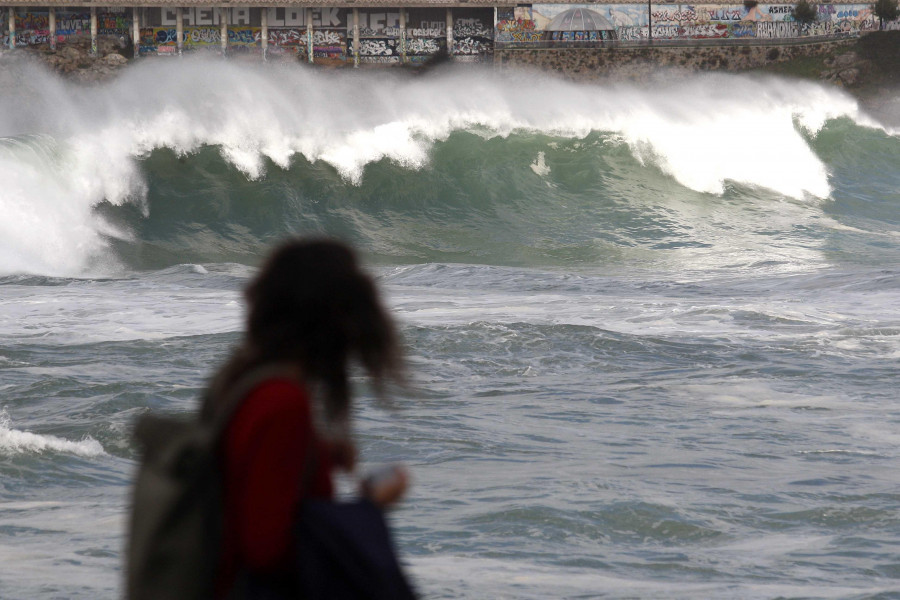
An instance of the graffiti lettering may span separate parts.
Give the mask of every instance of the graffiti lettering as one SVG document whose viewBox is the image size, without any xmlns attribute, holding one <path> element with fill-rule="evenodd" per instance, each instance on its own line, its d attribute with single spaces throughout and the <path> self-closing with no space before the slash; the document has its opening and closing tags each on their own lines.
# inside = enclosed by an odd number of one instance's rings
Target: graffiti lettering
<svg viewBox="0 0 900 600">
<path fill-rule="evenodd" d="M 453 50 L 453 54 L 462 55 L 474 55 L 490 53 L 492 49 L 491 44 L 480 39 L 470 37 L 467 37 L 454 40 Z"/>
<path fill-rule="evenodd" d="M 796 22 L 776 21 L 773 22 L 761 22 L 757 23 L 757 38 L 765 38 L 769 39 L 797 37 L 799 32 Z"/>
<path fill-rule="evenodd" d="M 667 23 L 687 21 L 693 22 L 697 20 L 697 15 L 695 11 L 691 9 L 683 10 L 678 10 L 672 11 L 668 9 L 658 10 L 659 11 L 652 12 L 652 20 L 657 23 Z"/>
<path fill-rule="evenodd" d="M 343 37 L 338 32 L 329 30 L 317 30 L 313 29 L 313 41 L 314 45 L 341 45 L 344 41 Z"/>
<path fill-rule="evenodd" d="M 395 54 L 396 50 L 396 40 L 387 40 L 379 39 L 377 40 L 370 39 L 360 40 L 360 56 L 391 56 Z"/>
<path fill-rule="evenodd" d="M 473 19 L 458 19 L 455 24 L 454 29 L 455 34 L 460 37 L 476 37 L 489 38 L 493 37 L 491 27 L 487 26 L 479 19 L 471 18 Z"/>
<path fill-rule="evenodd" d="M 733 38 L 741 38 L 756 37 L 756 28 L 754 23 L 736 23 L 731 26 L 731 33 Z"/>
<path fill-rule="evenodd" d="M 212 44 L 220 42 L 220 33 L 217 29 L 203 28 L 197 28 L 191 30 L 186 34 L 191 43 L 197 44 L 202 43 L 207 43 Z M 232 38 L 229 34 L 229 40 Z"/>
<path fill-rule="evenodd" d="M 442 37 L 446 35 L 446 30 L 442 27 L 438 28 L 426 29 L 425 28 L 407 29 L 407 36 L 417 38 L 434 37 Z"/>
<path fill-rule="evenodd" d="M 440 44 L 438 40 L 432 39 L 415 38 L 407 41 L 407 52 L 411 54 L 426 55 L 435 54 L 440 51 Z"/>
<path fill-rule="evenodd" d="M 497 24 L 497 40 L 503 42 L 528 43 L 540 41 L 542 35 L 541 31 L 536 30 L 536 25 L 534 21 L 525 19 L 516 19 L 514 20 L 500 20 Z"/>
<path fill-rule="evenodd" d="M 399 56 L 360 56 L 360 62 L 370 64 L 391 64 L 399 62 Z"/>
<path fill-rule="evenodd" d="M 305 30 L 295 29 L 270 29 L 268 33 L 268 40 L 270 45 L 277 46 L 295 46 L 306 45 L 306 34 Z"/>
<path fill-rule="evenodd" d="M 737 22 L 742 20 L 743 16 L 740 9 L 724 7 L 720 8 L 715 6 L 714 8 L 708 8 L 707 11 L 705 20 L 710 21 L 732 21 Z"/>
<path fill-rule="evenodd" d="M 506 32 L 529 31 L 535 29 L 535 23 L 534 21 L 518 19 L 519 20 L 502 20 L 498 22 L 497 27 L 498 31 Z"/>
<path fill-rule="evenodd" d="M 724 24 L 701 24 L 699 25 L 691 25 L 680 28 L 679 37 L 685 37 L 691 39 L 716 39 L 728 37 L 729 31 L 728 25 Z"/>
</svg>

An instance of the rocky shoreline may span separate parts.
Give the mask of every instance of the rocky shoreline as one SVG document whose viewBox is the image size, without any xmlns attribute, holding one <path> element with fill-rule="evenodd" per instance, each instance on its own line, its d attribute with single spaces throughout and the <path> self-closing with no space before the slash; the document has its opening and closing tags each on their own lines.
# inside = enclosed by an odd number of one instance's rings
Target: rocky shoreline
<svg viewBox="0 0 900 600">
<path fill-rule="evenodd" d="M 131 62 L 133 51 L 124 41 L 103 37 L 98 38 L 97 51 L 95 56 L 91 51 L 91 39 L 84 37 L 77 37 L 60 44 L 55 51 L 47 44 L 43 44 L 21 48 L 0 51 L 0 66 L 4 61 L 17 60 L 38 60 L 55 72 L 69 79 L 86 83 L 103 81 L 112 77 Z"/>
</svg>

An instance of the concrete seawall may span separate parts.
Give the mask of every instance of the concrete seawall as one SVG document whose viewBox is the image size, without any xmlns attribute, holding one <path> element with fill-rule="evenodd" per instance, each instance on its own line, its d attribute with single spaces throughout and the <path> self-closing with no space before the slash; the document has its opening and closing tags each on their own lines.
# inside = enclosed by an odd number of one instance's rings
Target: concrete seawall
<svg viewBox="0 0 900 600">
<path fill-rule="evenodd" d="M 856 44 L 856 39 L 839 39 L 801 43 L 790 43 L 773 41 L 766 45 L 719 45 L 689 46 L 581 48 L 496 49 L 493 62 L 501 68 L 529 67 L 555 72 L 574 79 L 585 80 L 605 78 L 632 80 L 644 80 L 660 69 L 681 69 L 691 71 L 709 71 L 716 70 L 743 71 L 808 57 L 830 56 Z"/>
</svg>

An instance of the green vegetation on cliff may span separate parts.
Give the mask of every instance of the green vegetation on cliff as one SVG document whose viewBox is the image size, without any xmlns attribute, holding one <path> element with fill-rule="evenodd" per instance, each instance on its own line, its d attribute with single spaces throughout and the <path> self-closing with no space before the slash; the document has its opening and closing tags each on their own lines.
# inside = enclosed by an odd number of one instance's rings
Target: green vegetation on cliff
<svg viewBox="0 0 900 600">
<path fill-rule="evenodd" d="M 774 63 L 758 69 L 758 71 L 806 79 L 829 81 L 846 88 L 856 95 L 863 97 L 879 93 L 886 88 L 900 86 L 900 31 L 878 31 L 863 35 L 854 45 L 837 47 L 833 53 L 820 56 L 800 58 L 783 62 Z"/>
</svg>

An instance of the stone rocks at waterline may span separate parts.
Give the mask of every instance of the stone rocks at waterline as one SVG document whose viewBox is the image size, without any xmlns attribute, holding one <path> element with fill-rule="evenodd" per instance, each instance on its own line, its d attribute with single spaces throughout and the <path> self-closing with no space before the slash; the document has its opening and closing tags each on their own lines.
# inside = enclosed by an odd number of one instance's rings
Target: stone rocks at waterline
<svg viewBox="0 0 900 600">
<path fill-rule="evenodd" d="M 50 48 L 49 43 L 3 51 L 3 58 L 26 57 L 36 58 L 58 73 L 79 81 L 90 82 L 103 80 L 112 76 L 129 62 L 125 52 L 130 49 L 126 40 L 102 37 L 98 41 L 97 55 L 91 54 L 91 42 L 89 38 L 71 38 L 59 44 L 55 51 Z"/>
<path fill-rule="evenodd" d="M 850 51 L 832 58 L 825 59 L 825 65 L 828 70 L 822 74 L 822 79 L 842 86 L 851 87 L 856 86 L 860 81 L 863 74 L 869 71 L 871 67 L 870 61 L 862 58 L 854 51 Z"/>
</svg>

